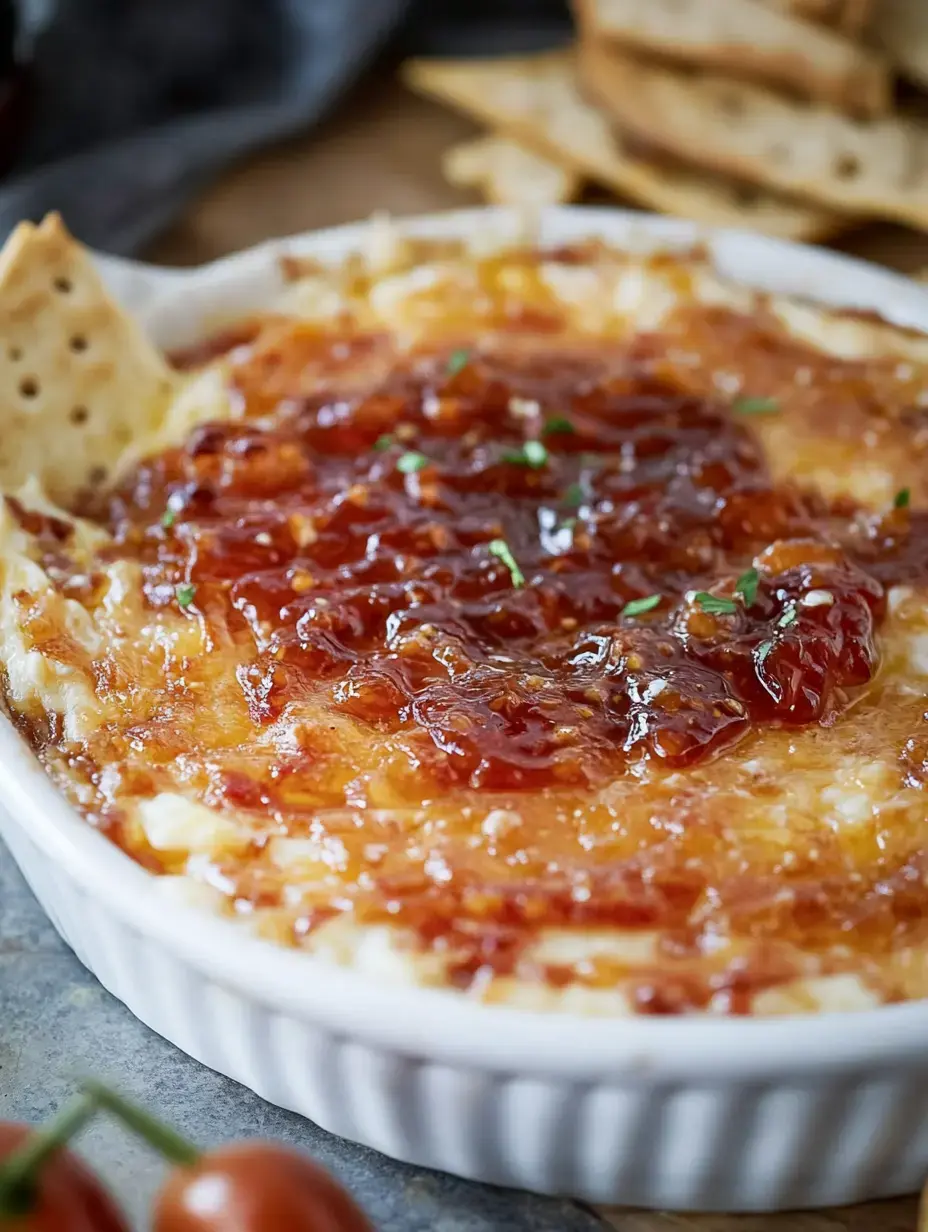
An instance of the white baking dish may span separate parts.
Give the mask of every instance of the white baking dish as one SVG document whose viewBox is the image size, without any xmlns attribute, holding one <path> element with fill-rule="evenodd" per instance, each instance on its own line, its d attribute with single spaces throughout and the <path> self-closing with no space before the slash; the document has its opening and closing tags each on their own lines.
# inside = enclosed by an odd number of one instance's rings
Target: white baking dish
<svg viewBox="0 0 928 1232">
<path fill-rule="evenodd" d="M 242 935 L 233 925 L 183 906 L 168 907 L 144 872 L 69 810 L 6 719 L 0 716 L 0 830 L 47 913 L 82 961 L 147 1024 L 196 1058 L 332 1131 L 399 1158 L 493 1183 L 575 1195 L 593 1202 L 682 1209 L 755 1210 L 834 1204 L 912 1191 L 928 1172 L 928 1002 L 853 1014 L 759 1020 L 679 1018 L 584 1019 L 483 1006 L 455 993 L 391 986 Z M 742 234 L 700 234 L 688 224 L 613 211 L 557 209 L 542 219 L 542 241 L 560 242 L 597 233 L 617 243 L 685 243 L 706 237 L 723 272 L 752 284 L 879 311 L 899 322 L 928 328 L 928 294 L 904 279 L 834 254 Z M 276 257 L 285 250 L 333 258 L 364 241 L 364 227 L 353 226 L 269 244 L 200 270 L 176 273 L 101 258 L 112 289 L 166 347 L 191 340 L 219 317 L 259 306 L 280 283 Z M 500 211 L 469 211 L 402 224 L 417 235 L 471 235 L 516 224 Z"/>
</svg>

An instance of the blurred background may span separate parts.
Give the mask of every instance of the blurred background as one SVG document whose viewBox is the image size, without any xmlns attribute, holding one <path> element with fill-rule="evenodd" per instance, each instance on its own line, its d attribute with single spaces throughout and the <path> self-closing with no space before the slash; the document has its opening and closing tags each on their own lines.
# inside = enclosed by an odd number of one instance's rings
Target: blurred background
<svg viewBox="0 0 928 1232">
<path fill-rule="evenodd" d="M 80 238 L 101 249 L 173 264 L 194 264 L 274 235 L 361 218 L 378 209 L 404 214 L 484 201 L 534 205 L 568 200 L 610 201 L 839 246 L 913 273 L 928 263 L 928 0 L 574 0 L 173 0 L 0 0 L 0 231 L 57 207 Z"/>
</svg>

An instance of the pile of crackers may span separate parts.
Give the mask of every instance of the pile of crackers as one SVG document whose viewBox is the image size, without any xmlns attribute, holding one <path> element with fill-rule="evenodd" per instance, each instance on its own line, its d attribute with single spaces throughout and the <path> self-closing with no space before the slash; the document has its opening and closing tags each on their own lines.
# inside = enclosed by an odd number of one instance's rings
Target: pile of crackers
<svg viewBox="0 0 928 1232">
<path fill-rule="evenodd" d="M 538 205 L 575 200 L 593 184 L 639 206 L 718 225 L 744 227 L 793 239 L 825 239 L 862 220 L 880 218 L 928 231 L 928 105 L 920 90 L 928 90 L 928 0 L 574 0 L 577 35 L 574 47 L 538 55 L 479 60 L 413 60 L 403 65 L 403 78 L 412 89 L 473 117 L 489 130 L 485 136 L 447 151 L 444 171 L 454 184 L 478 186 L 487 200 L 501 204 Z"/>
</svg>

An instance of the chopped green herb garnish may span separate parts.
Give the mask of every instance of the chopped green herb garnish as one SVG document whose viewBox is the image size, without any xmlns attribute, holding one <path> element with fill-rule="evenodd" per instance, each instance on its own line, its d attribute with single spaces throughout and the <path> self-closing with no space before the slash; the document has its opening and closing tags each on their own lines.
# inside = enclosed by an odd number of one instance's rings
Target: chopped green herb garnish
<svg viewBox="0 0 928 1232">
<path fill-rule="evenodd" d="M 401 455 L 397 462 L 397 469 L 404 474 L 411 474 L 420 471 L 429 465 L 429 460 L 424 454 L 414 451 L 408 451 Z"/>
<path fill-rule="evenodd" d="M 538 468 L 544 466 L 548 460 L 548 452 L 546 447 L 541 441 L 533 440 L 529 440 L 524 444 L 523 453 L 528 464 L 534 468 Z"/>
<path fill-rule="evenodd" d="M 794 603 L 786 607 L 776 622 L 777 628 L 784 629 L 792 625 L 797 620 L 798 616 L 797 610 Z"/>
<path fill-rule="evenodd" d="M 180 607 L 185 609 L 191 605 L 194 599 L 196 592 L 196 587 L 191 583 L 180 583 L 175 586 L 175 596 Z"/>
<path fill-rule="evenodd" d="M 731 614 L 737 611 L 737 604 L 731 599 L 713 595 L 708 592 L 697 592 L 694 597 L 706 613 L 713 614 Z"/>
<path fill-rule="evenodd" d="M 754 655 L 756 666 L 761 668 L 774 647 L 774 643 L 770 639 L 762 642 L 755 648 Z"/>
<path fill-rule="evenodd" d="M 652 595 L 629 601 L 622 609 L 619 616 L 626 617 L 634 617 L 650 611 L 657 607 L 660 603 L 663 596 L 660 594 L 650 594 Z"/>
<path fill-rule="evenodd" d="M 502 562 L 509 571 L 513 586 L 519 588 L 525 585 L 525 577 L 513 555 L 508 543 L 503 539 L 493 539 L 488 545 L 488 551 Z"/>
<path fill-rule="evenodd" d="M 563 501 L 570 507 L 576 508 L 583 504 L 586 497 L 585 489 L 581 483 L 576 482 L 569 485 L 563 495 Z"/>
<path fill-rule="evenodd" d="M 559 433 L 564 434 L 574 434 L 576 430 L 572 422 L 564 417 L 551 417 L 545 421 L 542 431 L 544 436 Z"/>
<path fill-rule="evenodd" d="M 576 527 L 578 520 L 575 516 L 564 518 L 560 523 L 558 529 L 565 530 L 572 530 Z"/>
<path fill-rule="evenodd" d="M 755 568 L 750 568 L 739 577 L 735 585 L 735 593 L 741 595 L 745 607 L 751 607 L 756 599 L 759 582 L 759 574 Z"/>
<path fill-rule="evenodd" d="M 470 354 L 469 350 L 463 348 L 453 351 L 449 357 L 447 364 L 447 373 L 451 376 L 457 375 L 469 362 L 470 358 Z"/>
<path fill-rule="evenodd" d="M 746 397 L 734 401 L 733 408 L 736 413 L 744 415 L 760 415 L 776 413 L 781 409 L 777 400 L 769 397 Z"/>
<path fill-rule="evenodd" d="M 382 434 L 375 442 L 373 446 L 373 450 L 380 452 L 390 449 L 395 444 L 395 437 L 391 434 Z"/>
<path fill-rule="evenodd" d="M 167 508 L 161 517 L 160 522 L 161 526 L 166 529 L 170 529 L 174 524 L 176 518 L 176 514 L 174 510 L 170 508 Z"/>
<path fill-rule="evenodd" d="M 910 489 L 904 488 L 897 492 L 893 502 L 894 508 L 899 509 L 907 508 L 910 503 Z"/>
<path fill-rule="evenodd" d="M 502 455 L 503 461 L 517 465 L 522 465 L 537 469 L 542 467 L 548 462 L 548 450 L 541 441 L 530 440 L 525 442 L 521 450 L 515 451 L 507 451 Z"/>
</svg>

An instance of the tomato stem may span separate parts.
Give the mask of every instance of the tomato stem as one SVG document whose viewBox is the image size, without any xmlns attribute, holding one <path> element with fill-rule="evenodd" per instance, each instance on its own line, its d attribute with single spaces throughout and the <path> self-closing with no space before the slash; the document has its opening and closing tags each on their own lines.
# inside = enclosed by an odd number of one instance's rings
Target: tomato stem
<svg viewBox="0 0 928 1232">
<path fill-rule="evenodd" d="M 10 1154 L 0 1167 L 0 1217 L 27 1213 L 31 1207 L 40 1170 L 51 1155 L 67 1144 L 93 1116 L 97 1107 L 97 1100 L 91 1093 L 85 1093 L 70 1102 L 47 1126 L 32 1133 L 19 1148 Z"/>
<path fill-rule="evenodd" d="M 85 1095 L 93 1100 L 97 1106 L 110 1112 L 122 1121 L 125 1126 L 137 1134 L 172 1163 L 182 1166 L 192 1166 L 200 1159 L 200 1151 L 194 1144 L 170 1127 L 99 1082 L 88 1080 L 81 1084 Z"/>
</svg>

